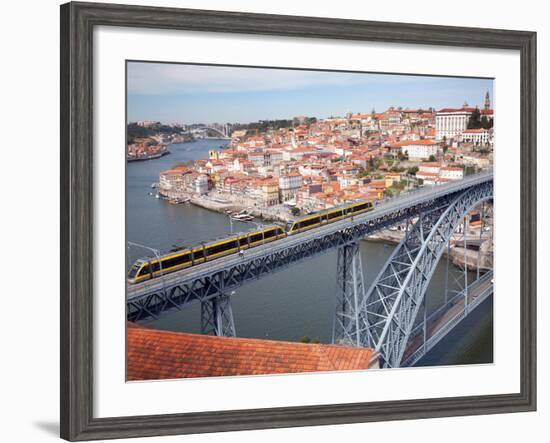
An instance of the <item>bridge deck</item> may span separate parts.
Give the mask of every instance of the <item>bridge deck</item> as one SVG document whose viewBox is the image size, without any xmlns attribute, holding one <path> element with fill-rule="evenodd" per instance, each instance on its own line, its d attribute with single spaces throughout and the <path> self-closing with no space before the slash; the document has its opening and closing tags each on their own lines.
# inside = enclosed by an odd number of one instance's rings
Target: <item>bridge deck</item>
<svg viewBox="0 0 550 443">
<path fill-rule="evenodd" d="M 448 302 L 438 309 L 427 318 L 426 327 L 426 340 L 424 343 L 423 323 L 416 326 L 412 333 L 402 360 L 402 366 L 412 366 L 416 363 L 424 356 L 456 326 L 462 320 L 480 304 L 493 293 L 493 272 L 489 271 L 467 287 L 467 304 L 465 290 L 451 298 Z"/>
<path fill-rule="evenodd" d="M 162 277 L 136 284 L 127 284 L 127 301 L 132 300 L 153 292 L 157 292 L 185 281 L 192 281 L 204 275 L 213 273 L 275 253 L 315 239 L 321 238 L 342 230 L 367 223 L 385 216 L 390 216 L 406 208 L 435 200 L 485 182 L 492 180 L 492 170 L 468 177 L 462 180 L 438 186 L 426 188 L 391 199 L 380 205 L 370 212 L 329 224 L 301 233 L 292 235 L 254 248 L 246 251 L 243 258 L 236 254 L 230 255 L 208 262 L 168 274 Z"/>
</svg>

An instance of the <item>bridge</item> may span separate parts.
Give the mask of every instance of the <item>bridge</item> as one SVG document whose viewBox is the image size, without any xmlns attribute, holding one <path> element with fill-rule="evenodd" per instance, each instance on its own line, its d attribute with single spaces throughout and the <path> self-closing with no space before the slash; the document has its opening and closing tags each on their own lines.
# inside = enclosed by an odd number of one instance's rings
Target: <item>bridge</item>
<svg viewBox="0 0 550 443">
<path fill-rule="evenodd" d="M 235 329 L 230 302 L 232 292 L 244 284 L 334 249 L 338 249 L 337 276 L 337 309 L 334 323 L 333 342 L 355 346 L 369 346 L 380 352 L 383 366 L 396 367 L 413 364 L 439 340 L 441 327 L 433 329 L 435 318 L 426 316 L 425 293 L 440 258 L 449 247 L 449 242 L 457 230 L 466 226 L 468 211 L 493 198 L 493 176 L 491 170 L 455 182 L 433 187 L 428 187 L 388 200 L 370 212 L 329 224 L 247 250 L 243 257 L 236 254 L 201 264 L 134 285 L 127 285 L 127 318 L 132 321 L 145 321 L 159 316 L 168 311 L 182 309 L 190 303 L 201 302 L 201 328 L 203 333 L 234 336 Z M 372 284 L 367 289 L 363 278 L 359 242 L 367 236 L 395 225 L 406 225 L 406 233 Z M 424 305 L 424 316 L 421 351 L 409 347 L 418 340 L 418 327 L 415 320 Z M 468 295 L 464 296 L 463 318 L 473 309 Z M 466 277 L 463 293 L 473 294 Z M 481 277 L 479 267 L 476 276 Z"/>
<path fill-rule="evenodd" d="M 218 128 L 211 126 L 207 126 L 206 129 L 207 129 L 218 134 L 220 136 L 215 138 L 219 138 L 226 139 L 230 140 L 231 139 L 227 125 L 223 125 L 221 130 Z"/>
</svg>

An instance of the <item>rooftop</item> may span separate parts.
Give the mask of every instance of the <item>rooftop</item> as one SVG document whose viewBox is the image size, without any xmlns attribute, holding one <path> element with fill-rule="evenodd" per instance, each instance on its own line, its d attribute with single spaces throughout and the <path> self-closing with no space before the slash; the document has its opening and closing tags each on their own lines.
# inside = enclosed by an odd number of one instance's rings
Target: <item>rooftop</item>
<svg viewBox="0 0 550 443">
<path fill-rule="evenodd" d="M 377 353 L 372 349 L 320 344 L 310 344 L 256 339 L 223 337 L 186 333 L 163 331 L 140 327 L 128 322 L 128 336 L 127 345 L 128 353 L 127 366 L 128 380 L 172 379 L 181 378 L 269 374 L 368 369 L 377 366 Z"/>
</svg>

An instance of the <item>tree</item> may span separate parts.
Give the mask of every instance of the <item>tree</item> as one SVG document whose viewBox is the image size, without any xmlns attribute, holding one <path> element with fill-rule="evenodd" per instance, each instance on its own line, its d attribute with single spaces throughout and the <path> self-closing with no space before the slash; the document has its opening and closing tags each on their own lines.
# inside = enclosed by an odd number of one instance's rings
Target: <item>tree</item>
<svg viewBox="0 0 550 443">
<path fill-rule="evenodd" d="M 410 175 L 415 176 L 419 169 L 417 166 L 413 166 L 415 167 L 412 167 L 407 170 L 407 174 Z"/>
<path fill-rule="evenodd" d="M 291 208 L 291 214 L 294 216 L 298 216 L 300 214 L 300 210 L 299 208 L 294 206 L 294 207 Z"/>
<path fill-rule="evenodd" d="M 470 116 L 467 127 L 467 129 L 478 129 L 482 127 L 481 119 L 481 115 L 479 109 L 478 110 L 477 106 Z"/>
<path fill-rule="evenodd" d="M 429 159 L 427 160 L 430 162 L 435 162 L 436 160 L 435 156 L 434 155 L 430 155 Z"/>
</svg>

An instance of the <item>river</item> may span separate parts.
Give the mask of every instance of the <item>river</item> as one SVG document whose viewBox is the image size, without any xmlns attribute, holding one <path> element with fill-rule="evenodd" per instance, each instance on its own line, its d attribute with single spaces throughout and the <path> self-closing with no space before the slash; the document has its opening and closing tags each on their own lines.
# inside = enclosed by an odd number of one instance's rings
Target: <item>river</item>
<svg viewBox="0 0 550 443">
<path fill-rule="evenodd" d="M 306 336 L 328 344 L 331 340 L 336 288 L 336 265 L 337 253 L 333 251 L 248 284 L 238 289 L 231 300 L 237 336 L 297 341 Z M 168 249 L 175 245 L 190 245 L 230 234 L 231 226 L 227 216 L 188 204 L 175 205 L 149 195 L 156 192 L 150 185 L 158 181 L 159 173 L 179 162 L 207 158 L 209 150 L 225 145 L 227 141 L 210 139 L 170 145 L 171 154 L 155 160 L 127 163 L 127 240 L 161 250 Z M 440 365 L 486 363 L 493 362 L 493 305 L 490 297 L 440 343 L 417 365 Z M 200 305 L 194 304 L 182 310 L 168 314 L 150 324 L 157 329 L 192 332 L 200 332 Z M 361 246 L 364 278 L 368 287 L 392 251 L 393 246 L 381 243 L 362 241 Z M 435 272 L 428 290 L 427 306 L 429 312 L 441 304 L 444 298 L 445 267 L 443 259 Z M 133 246 L 127 250 L 128 264 L 141 256 L 151 254 L 147 250 Z M 253 225 L 233 221 L 234 231 L 251 229 Z"/>
</svg>

